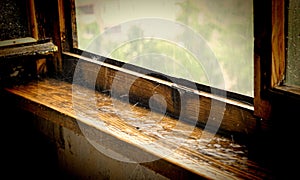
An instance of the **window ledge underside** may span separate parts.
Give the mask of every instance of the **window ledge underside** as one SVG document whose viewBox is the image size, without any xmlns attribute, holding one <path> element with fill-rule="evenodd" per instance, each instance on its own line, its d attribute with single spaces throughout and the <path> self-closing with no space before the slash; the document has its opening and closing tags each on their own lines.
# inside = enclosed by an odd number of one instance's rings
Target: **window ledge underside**
<svg viewBox="0 0 300 180">
<path fill-rule="evenodd" d="M 205 132 L 201 128 L 195 127 L 167 116 L 151 112 L 147 109 L 133 105 L 115 106 L 124 103 L 111 98 L 107 95 L 85 88 L 65 82 L 53 79 L 46 79 L 41 81 L 32 82 L 26 85 L 21 85 L 4 89 L 12 96 L 19 107 L 38 116 L 72 130 L 76 133 L 86 136 L 89 139 L 93 139 L 93 133 L 87 134 L 90 132 L 99 132 L 104 133 L 114 138 L 139 150 L 141 152 L 135 152 L 127 153 L 126 146 L 122 146 L 121 151 L 130 158 L 146 166 L 150 166 L 155 169 L 153 166 L 143 162 L 139 158 L 143 156 L 147 158 L 151 157 L 149 161 L 153 160 L 154 158 L 163 160 L 173 165 L 199 176 L 211 179 L 262 179 L 270 177 L 270 171 L 262 166 L 257 162 L 248 158 L 248 150 L 247 146 L 237 143 L 232 139 L 223 137 L 217 134 L 215 135 Z M 103 145 L 109 148 L 114 148 L 114 142 Z M 74 85 L 79 92 L 85 96 L 79 96 L 74 91 Z M 127 107 L 124 109 L 116 109 L 119 107 Z M 121 148 L 116 147 L 113 151 Z M 150 115 L 152 119 L 147 119 Z M 100 140 L 98 143 L 104 142 Z"/>
</svg>

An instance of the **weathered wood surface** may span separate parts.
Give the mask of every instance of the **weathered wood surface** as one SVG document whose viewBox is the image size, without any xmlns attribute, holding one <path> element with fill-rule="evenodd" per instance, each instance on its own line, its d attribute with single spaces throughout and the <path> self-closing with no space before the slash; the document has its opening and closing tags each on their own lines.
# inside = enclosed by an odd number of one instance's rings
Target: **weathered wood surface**
<svg viewBox="0 0 300 180">
<path fill-rule="evenodd" d="M 53 79 L 49 79 L 37 82 L 5 89 L 6 91 L 22 100 L 18 102 L 20 107 L 37 115 L 66 127 L 78 133 L 92 133 L 93 131 L 86 132 L 84 127 L 91 127 L 100 132 L 108 134 L 117 139 L 140 149 L 157 157 L 161 157 L 166 161 L 194 173 L 210 179 L 271 179 L 271 173 L 270 171 L 248 157 L 248 149 L 245 145 L 236 143 L 231 139 L 226 138 L 216 135 L 209 141 L 202 136 L 204 133 L 201 128 L 195 127 L 164 115 L 149 111 L 148 109 L 129 104 L 125 104 L 104 94 L 96 92 L 92 90 Z M 148 163 L 144 165 L 151 167 Z M 210 135 L 207 131 L 205 135 Z M 110 142 L 112 146 L 115 142 Z M 170 152 L 166 157 L 166 152 Z"/>
<path fill-rule="evenodd" d="M 272 12 L 273 10 L 272 17 L 272 67 L 271 69 L 272 73 L 271 84 L 271 88 L 275 87 L 276 86 L 281 85 L 284 79 L 285 71 L 285 18 L 285 8 L 284 1 L 282 0 L 272 0 Z"/>
<path fill-rule="evenodd" d="M 36 13 L 36 9 L 34 0 L 27 0 L 28 6 L 27 4 L 28 8 L 27 6 L 28 10 L 29 8 L 28 13 L 30 18 L 29 19 L 31 20 L 29 20 L 31 32 L 33 38 L 38 39 L 39 37 L 38 27 Z"/>
<path fill-rule="evenodd" d="M 166 109 L 169 114 L 176 116 L 180 115 L 182 119 L 186 119 L 194 123 L 196 120 L 198 124 L 207 124 L 208 118 L 221 117 L 220 130 L 231 133 L 231 135 L 240 134 L 248 135 L 256 132 L 258 128 L 262 130 L 268 130 L 270 127 L 270 123 L 264 120 L 260 121 L 254 115 L 253 106 L 246 103 L 241 102 L 224 97 L 219 97 L 213 94 L 202 91 L 186 88 L 175 83 L 149 76 L 133 71 L 132 71 L 103 62 L 102 62 L 71 53 L 63 53 L 68 56 L 64 56 L 65 63 L 70 63 L 72 64 L 67 64 L 65 70 L 73 77 L 75 73 L 80 79 L 80 81 L 84 82 L 84 86 L 98 89 L 99 91 L 110 92 L 113 85 L 119 88 L 113 88 L 116 95 L 128 94 L 125 82 L 132 83 L 129 93 L 131 102 L 141 104 L 144 106 L 148 104 L 149 97 L 151 97 L 155 94 L 159 94 L 163 96 L 167 107 Z M 181 103 L 186 103 L 182 108 Z"/>
<path fill-rule="evenodd" d="M 271 35 L 272 31 L 271 29 L 272 15 L 272 0 L 262 1 L 258 0 L 254 0 L 254 44 L 254 108 L 255 106 L 254 113 L 255 115 L 266 121 L 269 121 L 272 109 L 271 104 L 267 96 L 267 92 L 271 82 L 271 74 L 270 69 L 271 65 L 269 63 L 271 60 L 271 45 L 272 39 Z"/>
<path fill-rule="evenodd" d="M 36 44 L 32 44 L 24 46 L 12 47 L 8 47 L 1 49 L 0 50 L 0 58 L 8 58 L 24 56 L 43 55 L 41 56 L 48 55 L 53 54 L 53 53 L 58 51 L 57 46 L 55 45 L 51 42 L 44 42 L 46 43 Z"/>
<path fill-rule="evenodd" d="M 31 37 L 27 37 L 23 38 L 13 39 L 0 41 L 0 45 L 1 49 L 3 47 L 15 45 L 22 45 L 24 44 L 36 42 L 37 40 Z"/>
<path fill-rule="evenodd" d="M 284 94 L 288 97 L 292 97 L 296 99 L 300 99 L 300 91 L 299 87 L 295 86 L 294 86 L 280 85 L 282 86 L 277 86 L 275 87 L 273 92 L 276 94 Z"/>
</svg>

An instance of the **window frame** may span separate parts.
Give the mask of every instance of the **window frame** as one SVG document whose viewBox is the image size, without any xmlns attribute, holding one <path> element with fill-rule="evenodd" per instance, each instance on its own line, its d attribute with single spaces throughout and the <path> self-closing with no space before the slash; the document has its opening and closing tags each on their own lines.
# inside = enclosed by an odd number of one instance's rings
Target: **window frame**
<svg viewBox="0 0 300 180">
<path fill-rule="evenodd" d="M 1 48 L 2 47 L 6 47 L 10 46 L 23 44 L 35 42 L 39 39 L 38 34 L 38 28 L 36 16 L 36 12 L 34 0 L 26 0 L 25 3 L 26 6 L 22 8 L 25 8 L 25 11 L 27 15 L 28 26 L 27 29 L 30 34 L 30 35 L 26 37 L 22 37 L 11 39 L 7 39 L 0 41 Z"/>
<path fill-rule="evenodd" d="M 4 83 L 4 84 L 12 82 L 20 82 L 17 78 L 22 78 L 23 82 L 28 82 L 29 79 L 34 79 L 46 76 L 47 73 L 51 73 L 52 69 L 56 70 L 53 65 L 55 64 L 59 55 L 59 47 L 55 44 L 58 44 L 55 38 L 54 22 L 57 14 L 53 7 L 57 7 L 55 3 L 48 1 L 41 2 L 34 0 L 24 0 L 24 6 L 19 8 L 24 8 L 26 15 L 25 19 L 27 23 L 28 36 L 15 37 L 14 39 L 5 39 L 0 42 L 0 46 L 1 76 L 0 81 Z M 15 76 L 11 77 L 11 72 L 17 73 Z M 54 62 L 53 64 L 47 62 L 48 60 Z M 17 69 L 22 68 L 18 71 L 13 69 Z M 22 74 L 18 72 L 22 70 Z M 47 17 L 54 17 L 52 19 Z"/>
<path fill-rule="evenodd" d="M 299 89 L 293 89 L 281 83 L 284 78 L 285 66 L 285 11 L 284 13 L 286 0 L 266 0 L 264 1 L 254 0 L 254 84 L 254 93 L 253 104 L 249 104 L 247 98 L 241 101 L 237 101 L 241 96 L 230 95 L 230 98 L 222 97 L 218 99 L 226 104 L 225 106 L 224 119 L 222 123 L 221 130 L 226 135 L 235 140 L 241 137 L 251 141 L 249 147 L 251 151 L 260 155 L 268 155 L 276 148 L 268 147 L 270 140 L 279 138 L 273 136 L 274 125 L 271 124 L 277 120 L 279 130 L 292 127 L 294 123 L 281 123 L 282 119 L 292 119 L 293 115 L 298 113 L 300 101 Z M 52 38 L 53 42 L 57 47 L 58 53 L 52 57 L 47 65 L 51 66 L 49 73 L 60 80 L 67 81 L 72 81 L 69 75 L 73 76 L 72 68 L 76 65 L 73 61 L 78 61 L 80 52 L 75 48 L 78 44 L 76 34 L 75 11 L 74 0 L 67 0 L 63 1 L 59 0 L 55 1 L 48 0 L 47 3 L 53 3 L 54 11 L 44 16 L 46 20 L 53 18 L 50 31 L 54 34 L 48 33 L 46 38 Z M 205 110 L 200 112 L 199 124 L 204 123 L 207 118 L 207 114 L 211 100 L 218 98 L 213 96 L 209 92 L 210 87 L 198 86 L 204 88 L 199 90 L 199 98 L 201 102 L 200 110 Z M 159 84 L 164 87 L 172 93 L 174 89 L 170 88 L 167 81 L 159 77 L 147 76 L 147 78 L 141 80 L 141 84 Z M 122 65 L 120 62 L 108 59 L 104 69 L 105 73 L 110 72 L 111 69 L 115 70 Z M 64 120 L 60 124 L 68 123 L 64 118 L 68 117 L 66 114 L 58 113 L 58 120 Z M 92 67 L 96 64 L 89 60 L 93 59 L 87 57 L 85 66 Z M 290 108 L 295 104 L 290 105 L 290 99 L 296 102 L 298 106 L 294 109 Z M 50 115 L 41 107 L 40 112 L 44 113 L 46 118 Z M 282 136 L 289 138 L 294 137 L 293 133 Z M 282 98 L 287 106 L 283 107 L 281 102 Z M 176 92 L 171 96 L 176 98 Z M 285 154 L 295 154 L 289 151 Z M 40 31 L 41 25 L 37 22 Z M 176 107 L 176 101 L 174 101 L 174 107 Z M 26 109 L 33 112 L 34 109 Z M 130 72 L 125 75 L 131 76 Z M 30 0 L 32 3 L 38 1 Z M 36 107 L 40 108 L 38 102 Z M 52 109 L 51 112 L 57 112 Z M 286 146 L 281 147 L 286 149 Z M 281 157 L 286 159 L 286 156 Z M 287 114 L 290 112 L 294 114 Z M 267 151 L 265 153 L 260 151 Z M 273 116 L 280 115 L 277 117 Z"/>
<path fill-rule="evenodd" d="M 67 45 L 69 46 L 69 49 L 62 50 L 65 51 L 71 52 L 77 54 L 79 53 L 82 54 L 82 50 L 78 48 L 78 44 L 76 24 L 75 4 L 75 0 L 72 0 L 71 3 L 71 8 L 72 15 L 71 19 L 72 25 L 72 39 L 73 41 L 71 45 Z M 226 94 L 227 98 L 231 99 L 252 105 L 253 105 L 253 97 L 252 97 L 238 93 L 228 91 L 221 89 L 219 90 L 226 92 Z M 198 89 L 201 90 L 208 92 L 212 89 L 216 90 L 218 88 L 211 87 L 200 83 L 190 82 L 196 84 Z M 121 65 L 125 64 L 124 63 L 114 59 L 109 59 L 108 62 L 109 63 L 120 66 Z M 92 56 L 92 53 L 86 53 L 84 54 L 88 54 Z M 139 68 L 144 70 L 144 68 L 143 67 L 139 67 Z M 183 85 L 188 83 L 186 83 L 182 82 Z M 102 56 L 98 55 L 99 58 L 102 58 L 100 57 Z M 165 74 L 163 74 L 166 76 L 169 76 Z M 151 69 L 149 72 L 151 73 Z M 190 80 L 185 80 L 188 81 Z"/>
<path fill-rule="evenodd" d="M 261 2 L 255 0 L 253 1 L 254 13 L 254 91 L 254 98 L 250 98 L 246 96 L 226 91 L 227 97 L 223 97 L 222 101 L 237 109 L 251 114 L 250 119 L 245 118 L 251 125 L 250 129 L 257 129 L 257 127 L 264 129 L 270 129 L 270 119 L 272 111 L 272 106 L 270 100 L 272 94 L 274 90 L 274 88 L 270 86 L 273 75 L 271 69 L 270 69 L 272 61 L 272 47 L 275 43 L 271 41 L 274 26 L 272 20 L 275 13 L 274 3 L 276 3 L 276 0 L 269 0 Z M 64 66 L 75 66 L 64 60 L 67 59 L 77 59 L 81 51 L 77 49 L 78 45 L 76 26 L 75 7 L 75 0 L 68 0 L 66 1 L 58 1 L 58 7 L 59 25 L 61 45 L 60 53 L 63 57 L 59 59 L 60 69 L 64 71 Z M 207 98 L 216 98 L 209 95 L 209 89 L 212 87 L 197 85 L 198 90 L 207 93 Z M 117 66 L 121 66 L 123 63 L 109 59 L 108 59 L 107 63 Z M 234 113 L 231 120 L 237 124 L 241 121 L 240 117 Z M 241 131 L 235 129 L 241 129 L 238 127 L 233 127 L 226 129 L 230 132 Z M 65 77 L 64 72 L 60 72 L 62 77 Z M 136 70 L 134 66 L 133 70 Z"/>
<path fill-rule="evenodd" d="M 287 41 L 287 14 L 287 10 L 288 0 L 281 0 L 279 1 L 273 0 L 274 6 L 273 4 L 273 9 L 274 13 L 272 19 L 272 59 L 271 80 L 270 89 L 271 93 L 280 94 L 284 93 L 291 97 L 295 99 L 300 99 L 300 88 L 298 87 L 288 85 L 284 84 L 286 69 L 286 61 L 287 45 L 286 47 Z"/>
<path fill-rule="evenodd" d="M 36 55 L 40 57 L 48 56 L 49 55 L 54 56 L 54 53 L 58 51 L 58 47 L 53 43 L 51 37 L 45 34 L 45 27 L 43 27 L 39 24 L 42 18 L 46 18 L 50 14 L 44 14 L 40 9 L 36 8 L 36 4 L 35 0 L 24 0 L 25 5 L 25 9 L 27 17 L 28 25 L 27 29 L 30 35 L 25 37 L 19 37 L 12 39 L 7 39 L 0 41 L 0 59 L 9 58 L 15 58 L 28 56 L 32 56 Z"/>
<path fill-rule="evenodd" d="M 289 86 L 284 84 L 286 68 L 286 48 L 287 12 L 287 8 L 288 0 L 271 0 L 268 7 L 264 7 L 269 16 L 260 16 L 267 20 L 258 20 L 262 30 L 261 36 L 257 41 L 256 46 L 259 46 L 264 43 L 265 48 L 258 48 L 255 60 L 256 67 L 255 70 L 257 75 L 255 89 L 256 91 L 254 101 L 255 114 L 260 117 L 265 119 L 269 119 L 271 118 L 276 119 L 277 113 L 274 107 L 278 105 L 279 102 L 284 103 L 294 103 L 299 104 L 300 100 L 300 88 L 293 86 Z M 282 109 L 281 113 L 286 113 Z"/>
<path fill-rule="evenodd" d="M 78 44 L 76 22 L 75 5 L 75 0 L 72 0 L 70 6 L 71 4 L 71 11 L 72 35 L 72 41 L 71 45 L 64 45 L 69 47 L 67 49 L 63 49 L 63 52 L 71 52 L 77 54 L 82 54 L 83 51 L 82 50 L 78 48 Z M 224 90 L 221 89 L 221 91 L 226 91 L 226 95 L 228 98 L 242 102 L 253 105 L 253 98 L 249 96 L 237 93 Z M 210 88 L 214 89 L 218 89 L 216 88 L 210 87 L 199 83 L 191 82 L 197 84 L 197 88 L 199 88 L 199 90 L 203 90 L 207 92 L 208 92 Z M 124 63 L 114 59 L 109 59 L 108 62 L 109 63 L 119 66 L 124 64 Z M 97 56 L 98 55 L 94 55 L 91 53 L 86 53 L 89 57 L 89 55 L 93 56 Z M 63 25 L 62 32 L 66 30 L 66 26 Z M 63 8 L 61 8 L 61 13 L 63 13 Z M 144 70 L 144 68 L 143 67 L 139 67 L 139 68 Z M 100 58 L 102 58 L 99 54 L 98 56 Z M 62 19 L 64 18 L 66 17 L 62 17 Z M 150 69 L 149 73 L 151 71 Z M 167 76 L 169 75 L 164 75 Z M 187 83 L 182 83 L 185 84 Z"/>
</svg>

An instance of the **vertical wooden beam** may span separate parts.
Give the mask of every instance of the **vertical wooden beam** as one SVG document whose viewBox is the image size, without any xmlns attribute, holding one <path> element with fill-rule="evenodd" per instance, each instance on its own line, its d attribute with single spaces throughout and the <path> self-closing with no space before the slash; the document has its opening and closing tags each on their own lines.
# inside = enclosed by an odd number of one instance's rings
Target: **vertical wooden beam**
<svg viewBox="0 0 300 180">
<path fill-rule="evenodd" d="M 51 75 L 55 77 L 60 77 L 62 73 L 62 47 L 61 45 L 64 38 L 62 37 L 62 33 L 60 30 L 62 25 L 64 28 L 64 22 L 62 22 L 60 21 L 60 17 L 63 11 L 63 6 L 60 4 L 64 4 L 62 0 L 53 1 L 49 0 L 48 3 L 50 3 L 54 4 L 53 8 L 54 7 L 53 11 L 51 15 L 54 20 L 52 21 L 53 23 L 53 34 L 51 34 L 53 41 L 53 42 L 58 48 L 58 53 L 55 53 L 55 54 L 51 61 L 51 65 L 49 68 L 49 72 L 53 73 Z"/>
<path fill-rule="evenodd" d="M 284 0 L 272 0 L 265 4 L 266 1 L 259 3 L 256 0 L 253 2 L 257 2 L 256 8 L 260 9 L 253 14 L 257 16 L 255 23 L 256 29 L 255 40 L 255 47 L 256 45 L 255 54 L 255 92 L 254 105 L 255 109 L 254 114 L 264 119 L 270 119 L 272 109 L 271 104 L 271 98 L 267 92 L 277 86 L 281 85 L 284 79 L 285 67 L 285 5 Z M 261 4 L 266 7 L 257 7 Z M 267 9 L 271 7 L 270 11 Z M 270 14 L 270 17 L 267 15 Z"/>
<path fill-rule="evenodd" d="M 62 45 L 65 43 L 66 39 L 66 34 L 65 17 L 64 2 L 60 0 L 56 1 L 58 2 L 58 8 L 59 26 L 60 34 L 60 38 Z M 64 46 L 62 46 L 62 47 L 64 51 Z"/>
<path fill-rule="evenodd" d="M 284 0 L 272 0 L 272 57 L 271 82 L 271 86 L 272 88 L 282 83 L 284 79 L 285 69 L 285 7 Z"/>
<path fill-rule="evenodd" d="M 72 44 L 73 48 L 78 48 L 78 42 L 77 31 L 76 16 L 76 7 L 75 0 L 70 0 L 70 4 L 71 18 L 72 34 Z"/>
<path fill-rule="evenodd" d="M 71 0 L 63 1 L 58 0 L 58 5 L 59 23 L 59 27 L 61 43 L 62 51 L 66 51 L 70 52 L 73 48 L 77 48 L 78 46 L 77 34 L 76 15 L 75 0 Z"/>
<path fill-rule="evenodd" d="M 29 12 L 29 20 L 31 33 L 33 38 L 37 39 L 39 38 L 38 35 L 38 26 L 36 17 L 35 4 L 34 0 L 28 0 Z"/>
<path fill-rule="evenodd" d="M 262 82 L 261 65 L 260 61 L 262 60 L 260 56 L 256 56 L 255 59 L 254 63 L 255 71 L 254 80 L 255 78 L 254 84 L 255 88 L 254 93 L 254 115 L 262 119 L 262 120 L 266 120 L 270 119 L 271 112 L 272 108 L 271 109 L 271 104 L 268 99 L 266 99 L 263 97 L 262 96 L 263 87 L 261 86 Z"/>
<path fill-rule="evenodd" d="M 270 85 L 270 80 L 271 72 L 270 74 L 271 52 L 271 38 L 272 22 L 271 24 L 272 18 L 272 0 L 266 0 L 262 1 L 258 0 L 254 0 L 254 38 L 255 36 L 254 45 L 254 115 L 264 120 L 270 119 L 271 111 L 272 110 L 270 100 L 267 96 L 267 91 Z"/>
</svg>

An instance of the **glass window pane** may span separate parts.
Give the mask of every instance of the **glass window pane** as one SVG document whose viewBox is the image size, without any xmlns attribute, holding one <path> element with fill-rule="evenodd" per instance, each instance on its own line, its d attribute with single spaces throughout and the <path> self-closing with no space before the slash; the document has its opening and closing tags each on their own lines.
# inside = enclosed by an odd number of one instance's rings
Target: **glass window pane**
<svg viewBox="0 0 300 180">
<path fill-rule="evenodd" d="M 30 36 L 30 33 L 27 20 L 26 5 L 26 1 L 12 0 L 0 0 L 0 41 L 5 40 L 28 37 Z"/>
<path fill-rule="evenodd" d="M 195 82 L 219 88 L 253 97 L 253 44 L 254 39 L 253 34 L 253 0 L 154 0 L 150 1 L 146 0 L 76 0 L 76 13 L 79 48 L 88 51 L 111 57 L 119 60 L 154 70 L 175 77 L 187 79 Z M 223 86 L 221 81 L 224 81 Z"/>
<path fill-rule="evenodd" d="M 288 13 L 288 17 L 287 46 L 287 57 L 286 76 L 286 83 L 287 85 L 298 86 L 300 87 L 300 1 L 298 0 L 290 0 L 289 3 Z"/>
</svg>

